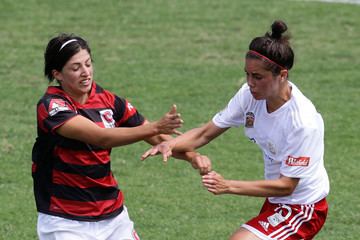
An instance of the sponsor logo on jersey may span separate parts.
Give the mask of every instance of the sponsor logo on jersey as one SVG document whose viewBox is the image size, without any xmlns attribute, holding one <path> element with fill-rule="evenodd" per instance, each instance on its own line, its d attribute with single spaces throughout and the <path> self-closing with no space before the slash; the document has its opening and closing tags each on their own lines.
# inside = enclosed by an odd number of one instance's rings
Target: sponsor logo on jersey
<svg viewBox="0 0 360 240">
<path fill-rule="evenodd" d="M 267 222 L 262 221 L 258 221 L 258 223 L 262 226 L 265 231 L 268 231 L 269 223 Z"/>
<path fill-rule="evenodd" d="M 49 115 L 52 116 L 53 116 L 59 112 L 63 111 L 67 111 L 70 110 L 66 102 L 62 99 L 53 99 L 50 101 L 49 108 Z"/>
<path fill-rule="evenodd" d="M 248 128 L 253 128 L 254 126 L 255 116 L 253 112 L 247 112 L 246 114 L 245 127 Z"/>
<path fill-rule="evenodd" d="M 286 165 L 291 166 L 301 166 L 305 167 L 309 165 L 310 159 L 310 157 L 302 157 L 304 156 L 298 157 L 288 156 L 288 157 L 286 161 Z"/>
<path fill-rule="evenodd" d="M 104 109 L 106 110 L 102 110 L 99 112 L 103 123 L 105 127 L 106 128 L 114 128 L 115 126 L 115 120 L 113 118 L 113 111 L 110 109 Z"/>
</svg>

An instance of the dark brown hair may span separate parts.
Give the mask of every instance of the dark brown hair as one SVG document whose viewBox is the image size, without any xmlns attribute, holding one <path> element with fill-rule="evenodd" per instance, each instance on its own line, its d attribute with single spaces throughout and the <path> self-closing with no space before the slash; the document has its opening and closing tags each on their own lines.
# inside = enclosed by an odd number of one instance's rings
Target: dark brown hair
<svg viewBox="0 0 360 240">
<path fill-rule="evenodd" d="M 87 42 L 82 38 L 78 36 L 71 34 L 62 33 L 57 36 L 51 39 L 48 44 L 45 51 L 44 56 L 45 64 L 44 71 L 44 75 L 48 78 L 49 82 L 53 82 L 54 78 L 52 71 L 53 70 L 61 71 L 64 66 L 68 60 L 82 49 L 86 49 L 91 56 L 91 50 Z M 65 45 L 62 45 L 67 42 L 69 42 Z M 75 41 L 68 41 L 73 40 Z"/>
<path fill-rule="evenodd" d="M 262 55 L 271 60 L 271 61 L 266 61 L 266 59 L 262 58 L 255 54 L 247 53 L 246 58 L 254 58 L 261 59 L 265 62 L 268 69 L 272 71 L 276 75 L 280 73 L 281 68 L 280 66 L 288 70 L 292 68 L 294 61 L 294 53 L 291 47 L 289 42 L 290 36 L 282 34 L 288 30 L 286 23 L 280 20 L 278 20 L 273 23 L 271 27 L 272 31 L 270 32 L 266 32 L 264 36 L 254 38 L 251 42 L 248 49 L 254 51 Z M 272 61 L 276 63 L 276 65 L 270 62 Z"/>
</svg>

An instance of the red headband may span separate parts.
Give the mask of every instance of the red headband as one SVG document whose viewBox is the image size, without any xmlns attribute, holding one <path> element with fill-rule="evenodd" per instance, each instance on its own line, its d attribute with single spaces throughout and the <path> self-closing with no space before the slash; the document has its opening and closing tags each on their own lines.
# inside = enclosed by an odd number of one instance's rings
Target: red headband
<svg viewBox="0 0 360 240">
<path fill-rule="evenodd" d="M 265 56 L 253 50 L 249 50 L 248 53 L 256 55 L 269 62 L 276 65 L 282 69 L 285 69 L 286 71 L 287 68 L 279 64 Z"/>
</svg>

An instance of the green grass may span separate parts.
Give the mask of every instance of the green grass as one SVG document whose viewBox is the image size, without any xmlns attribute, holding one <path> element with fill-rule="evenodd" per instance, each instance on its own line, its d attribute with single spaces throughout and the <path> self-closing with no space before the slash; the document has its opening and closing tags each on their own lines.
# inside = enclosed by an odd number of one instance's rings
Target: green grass
<svg viewBox="0 0 360 240">
<path fill-rule="evenodd" d="M 322 114 L 326 125 L 326 145 L 325 160 L 331 183 L 331 192 L 328 198 L 330 208 L 327 223 L 316 239 L 358 239 L 360 213 L 358 161 L 360 157 L 359 151 L 360 87 L 360 46 L 360 5 L 332 4 L 315 2 L 263 0 L 246 1 L 230 0 L 219 1 L 181 0 L 93 1 L 0 0 L 0 77 L 2 85 L 0 89 L 1 102 L 0 151 L 0 239 L 36 239 L 36 211 L 32 192 L 31 165 L 31 150 L 36 134 L 35 105 L 47 85 L 43 75 L 43 52 L 49 39 L 60 32 L 72 32 L 89 39 L 95 61 L 95 75 L 98 83 L 122 96 L 128 98 L 139 111 L 152 120 L 159 118 L 175 102 L 185 121 L 184 131 L 206 122 L 223 107 L 244 81 L 243 67 L 245 51 L 251 39 L 266 32 L 274 19 L 285 19 L 293 36 L 293 44 L 296 55 L 296 63 L 290 77 L 314 103 Z M 199 175 L 189 165 L 182 161 L 172 160 L 165 166 L 158 157 L 141 163 L 139 157 L 148 147 L 145 143 L 138 143 L 130 146 L 113 149 L 113 170 L 124 192 L 129 212 L 142 239 L 185 239 L 225 239 L 242 223 L 258 213 L 263 199 L 239 196 L 213 196 L 202 188 Z M 240 179 L 261 179 L 263 169 L 260 151 L 243 136 L 242 129 L 232 129 L 199 151 L 212 158 L 214 168 L 227 178 Z"/>
</svg>

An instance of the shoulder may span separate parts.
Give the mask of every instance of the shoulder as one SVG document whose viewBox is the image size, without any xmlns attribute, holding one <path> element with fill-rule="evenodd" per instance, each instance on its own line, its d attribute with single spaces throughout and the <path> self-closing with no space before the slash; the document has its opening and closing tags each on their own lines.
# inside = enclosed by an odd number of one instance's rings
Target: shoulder
<svg viewBox="0 0 360 240">
<path fill-rule="evenodd" d="M 323 120 L 321 116 L 317 111 L 315 107 L 311 101 L 301 93 L 301 92 L 296 86 L 292 84 L 292 98 L 287 109 L 286 118 L 282 120 L 285 121 L 284 128 L 285 134 L 289 142 L 295 141 L 300 142 L 305 141 L 305 139 L 313 139 L 314 137 L 317 139 L 323 138 L 324 134 L 324 125 Z"/>
<path fill-rule="evenodd" d="M 69 102 L 64 92 L 60 87 L 54 86 L 49 86 L 46 91 L 44 95 L 42 96 L 38 102 L 38 106 L 40 104 L 44 104 L 48 105 L 52 102 Z"/>
<path fill-rule="evenodd" d="M 289 105 L 289 111 L 292 122 L 295 128 L 318 128 L 320 123 L 322 122 L 322 119 L 320 114 L 318 113 L 316 108 L 310 99 L 308 99 L 294 84 L 290 84 L 292 85 L 292 97 L 291 102 Z"/>
</svg>

